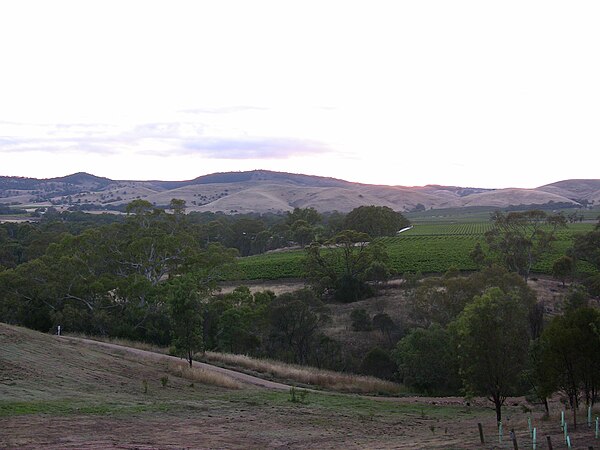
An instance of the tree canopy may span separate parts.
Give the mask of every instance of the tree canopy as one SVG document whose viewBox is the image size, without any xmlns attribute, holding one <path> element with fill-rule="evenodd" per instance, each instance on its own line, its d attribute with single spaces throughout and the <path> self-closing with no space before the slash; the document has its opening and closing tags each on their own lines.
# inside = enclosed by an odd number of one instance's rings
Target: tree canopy
<svg viewBox="0 0 600 450">
<path fill-rule="evenodd" d="M 348 213 L 344 221 L 344 228 L 350 230 L 365 233 L 374 238 L 384 236 L 394 236 L 399 231 L 409 225 L 409 221 L 400 213 L 392 210 L 391 208 L 384 206 L 372 206 L 361 206 L 354 209 Z"/>
<path fill-rule="evenodd" d="M 528 210 L 530 211 L 504 213 L 500 211 L 493 213 L 491 219 L 494 227 L 486 233 L 486 240 L 490 249 L 498 258 L 499 262 L 511 271 L 515 272 L 527 279 L 535 263 L 539 260 L 540 256 L 549 250 L 558 230 L 566 226 L 566 218 L 560 214 L 550 215 L 540 210 Z"/>
<path fill-rule="evenodd" d="M 502 419 L 501 408 L 508 396 L 515 392 L 519 377 L 527 362 L 529 343 L 529 337 L 527 317 L 527 306 L 516 292 L 506 293 L 498 288 L 490 288 L 483 295 L 476 297 L 464 309 L 452 326 L 456 342 L 456 350 L 459 360 L 460 372 L 467 389 L 474 394 L 485 395 L 494 403 L 498 422 Z"/>
<path fill-rule="evenodd" d="M 317 292 L 322 293 L 331 290 L 335 298 L 344 302 L 356 301 L 372 295 L 373 289 L 368 283 L 370 275 L 378 274 L 382 271 L 370 270 L 374 264 L 387 264 L 388 256 L 380 242 L 369 242 L 370 238 L 367 234 L 349 230 L 344 230 L 322 244 L 314 242 L 306 250 L 306 265 L 307 277 Z"/>
</svg>

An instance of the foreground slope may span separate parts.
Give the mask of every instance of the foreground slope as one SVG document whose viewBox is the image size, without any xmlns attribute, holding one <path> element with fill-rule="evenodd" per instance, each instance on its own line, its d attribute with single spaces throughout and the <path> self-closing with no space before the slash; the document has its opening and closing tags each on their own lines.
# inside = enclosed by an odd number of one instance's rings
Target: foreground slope
<svg viewBox="0 0 600 450">
<path fill-rule="evenodd" d="M 47 335 L 0 323 L 0 448 L 7 448 L 162 448 L 422 448 L 447 448 L 448 442 L 465 449 L 476 442 L 476 434 L 462 430 L 467 422 L 492 419 L 490 414 L 479 409 L 465 410 L 463 406 L 433 406 L 426 400 L 381 401 L 353 396 L 310 393 L 304 403 L 289 403 L 289 393 L 255 387 L 232 390 L 196 383 L 171 375 L 164 360 L 144 357 L 125 348 L 115 349 Z M 440 428 L 443 422 L 447 433 L 431 434 L 431 427 Z M 164 388 L 160 380 L 167 375 L 169 380 Z"/>
<path fill-rule="evenodd" d="M 494 441 L 496 426 L 493 411 L 476 405 L 485 405 L 487 401 L 474 399 L 467 408 L 461 398 L 366 398 L 358 396 L 310 393 L 302 403 L 292 403 L 288 391 L 269 390 L 255 386 L 232 390 L 208 385 L 175 376 L 163 356 L 149 357 L 127 348 L 116 348 L 48 335 L 0 323 L 0 448 L 142 449 L 275 448 L 287 449 L 336 448 L 481 449 L 476 423 L 482 423 L 489 443 Z M 521 407 L 522 399 L 513 399 L 507 404 L 508 428 L 514 428 L 521 444 L 530 444 L 526 417 L 531 416 L 540 436 L 551 435 L 556 445 L 561 442 L 562 434 L 558 425 L 560 404 L 552 409 L 553 421 L 542 421 L 541 409 L 526 414 Z M 571 436 L 578 449 L 593 444 L 593 433 L 584 426 Z"/>
</svg>

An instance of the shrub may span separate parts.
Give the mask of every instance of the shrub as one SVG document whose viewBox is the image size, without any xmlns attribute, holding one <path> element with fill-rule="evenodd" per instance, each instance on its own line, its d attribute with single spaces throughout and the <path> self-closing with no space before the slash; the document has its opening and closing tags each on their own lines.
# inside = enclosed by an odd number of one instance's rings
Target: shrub
<svg viewBox="0 0 600 450">
<path fill-rule="evenodd" d="M 389 353 L 379 347 L 375 347 L 370 350 L 362 361 L 360 370 L 363 374 L 368 375 L 375 376 L 386 379 L 393 379 L 398 371 L 398 368 L 395 362 L 391 358 Z"/>
<path fill-rule="evenodd" d="M 372 322 L 370 317 L 365 309 L 356 309 L 351 312 L 350 317 L 352 321 L 352 329 L 355 331 L 368 331 L 372 330 Z"/>
</svg>

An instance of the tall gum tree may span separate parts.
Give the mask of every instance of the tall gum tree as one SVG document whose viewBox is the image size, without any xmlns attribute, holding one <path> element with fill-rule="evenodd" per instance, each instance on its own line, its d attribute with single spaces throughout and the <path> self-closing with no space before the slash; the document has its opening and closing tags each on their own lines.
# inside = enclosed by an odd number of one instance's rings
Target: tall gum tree
<svg viewBox="0 0 600 450">
<path fill-rule="evenodd" d="M 502 264 L 509 270 L 518 273 L 527 281 L 533 267 L 540 257 L 550 249 L 552 243 L 555 239 L 556 232 L 560 229 L 566 227 L 566 218 L 559 214 L 551 215 L 539 210 L 532 210 L 521 212 L 510 212 L 506 214 L 500 211 L 494 212 L 491 217 L 493 225 L 491 230 L 486 233 L 485 237 L 490 250 L 497 255 Z"/>
<path fill-rule="evenodd" d="M 460 373 L 466 388 L 473 394 L 486 395 L 494 404 L 498 422 L 502 421 L 502 406 L 509 395 L 513 394 L 518 383 L 519 377 L 527 362 L 530 338 L 527 319 L 528 309 L 526 304 L 516 291 L 505 293 L 501 289 L 494 287 L 487 290 L 483 295 L 475 297 L 465 308 L 456 321 L 451 324 L 451 330 L 455 338 L 457 355 L 459 359 Z"/>
</svg>

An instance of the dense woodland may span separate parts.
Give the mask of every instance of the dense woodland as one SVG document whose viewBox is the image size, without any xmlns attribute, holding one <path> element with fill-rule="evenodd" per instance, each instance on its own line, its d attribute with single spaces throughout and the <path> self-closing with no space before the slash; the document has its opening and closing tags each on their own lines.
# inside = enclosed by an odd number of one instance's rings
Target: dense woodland
<svg viewBox="0 0 600 450">
<path fill-rule="evenodd" d="M 471 255 L 480 270 L 466 274 L 449 268 L 444 275 L 424 277 L 419 274 L 393 274 L 385 248 L 375 237 L 392 235 L 409 224 L 402 215 L 384 207 L 362 206 L 345 215 L 337 213 L 323 215 L 312 209 L 296 209 L 284 216 L 270 215 L 229 216 L 209 213 L 185 214 L 185 202 L 174 199 L 166 212 L 141 199 L 128 204 L 125 216 L 44 210 L 39 223 L 0 224 L 0 321 L 48 332 L 60 324 L 64 330 L 139 340 L 172 347 L 173 352 L 185 356 L 191 365 L 195 353 L 204 350 L 239 353 L 332 369 L 380 375 L 403 383 L 417 391 L 433 394 L 485 395 L 495 403 L 498 421 L 507 395 L 526 394 L 543 404 L 552 393 L 561 392 L 572 407 L 597 402 L 600 385 L 600 313 L 593 297 L 600 295 L 600 222 L 592 232 L 577 235 L 570 250 L 555 262 L 552 270 L 557 279 L 569 283 L 562 314 L 545 318 L 544 306 L 526 283 L 537 260 L 551 248 L 556 232 L 566 225 L 567 218 L 540 211 L 497 212 L 490 218 L 494 226 L 486 235 L 485 245 L 476 245 Z M 410 316 L 408 323 L 397 324 L 385 312 L 372 317 L 360 308 L 351 312 L 354 331 L 380 330 L 387 343 L 359 356 L 322 331 L 331 320 L 331 305 L 371 298 L 393 275 L 401 275 Z M 219 281 L 235 278 L 236 258 L 292 246 L 305 248 L 305 277 L 311 288 L 279 295 L 268 291 L 253 293 L 244 285 L 225 295 L 217 289 Z M 597 272 L 584 280 L 574 280 L 578 261 L 587 261 Z"/>
</svg>

